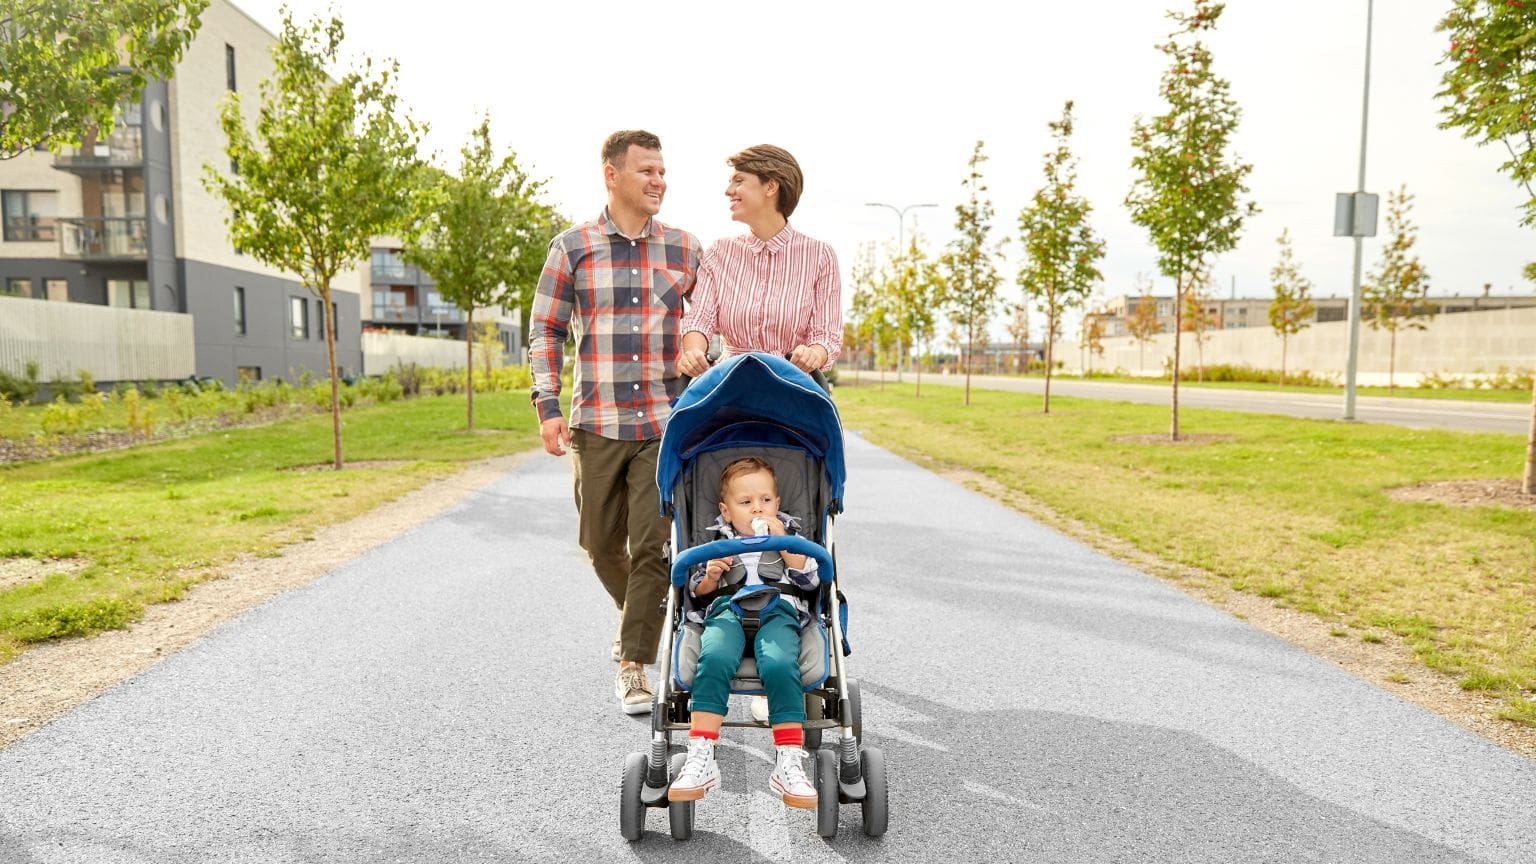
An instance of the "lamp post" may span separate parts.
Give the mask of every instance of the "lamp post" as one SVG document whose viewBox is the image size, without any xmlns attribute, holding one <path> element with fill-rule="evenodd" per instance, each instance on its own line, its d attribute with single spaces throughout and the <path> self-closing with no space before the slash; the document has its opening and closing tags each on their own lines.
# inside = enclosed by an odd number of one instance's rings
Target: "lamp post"
<svg viewBox="0 0 1536 864">
<path fill-rule="evenodd" d="M 1353 195 L 1341 194 L 1336 204 L 1335 235 L 1353 237 L 1352 293 L 1350 298 L 1348 320 L 1349 328 L 1343 420 L 1355 420 L 1356 384 L 1359 348 L 1362 295 L 1361 282 L 1363 237 L 1376 235 L 1376 196 L 1365 193 L 1367 142 L 1373 14 L 1373 0 L 1367 0 L 1367 21 L 1365 63 L 1357 191 Z"/>
<path fill-rule="evenodd" d="M 910 204 L 899 208 L 894 205 L 881 202 L 867 202 L 866 207 L 880 207 L 888 209 L 896 213 L 898 217 L 898 243 L 897 252 L 898 256 L 905 254 L 904 236 L 905 216 L 908 211 L 919 208 L 930 208 L 937 207 L 937 204 L 927 203 Z M 877 339 L 876 352 L 878 357 L 878 335 L 877 331 Z"/>
</svg>

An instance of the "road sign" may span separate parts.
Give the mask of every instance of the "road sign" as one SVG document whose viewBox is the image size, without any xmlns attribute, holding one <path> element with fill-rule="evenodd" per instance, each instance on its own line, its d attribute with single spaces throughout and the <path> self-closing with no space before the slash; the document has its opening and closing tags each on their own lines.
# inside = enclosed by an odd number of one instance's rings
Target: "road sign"
<svg viewBox="0 0 1536 864">
<path fill-rule="evenodd" d="M 1372 193 L 1359 192 L 1349 193 L 1336 194 L 1334 235 L 1344 237 L 1372 237 L 1376 236 L 1379 195 Z"/>
</svg>

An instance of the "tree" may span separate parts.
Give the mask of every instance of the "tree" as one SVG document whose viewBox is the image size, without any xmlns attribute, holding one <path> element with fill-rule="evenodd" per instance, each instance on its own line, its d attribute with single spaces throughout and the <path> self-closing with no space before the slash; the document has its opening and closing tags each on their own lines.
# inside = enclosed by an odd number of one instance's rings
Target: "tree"
<svg viewBox="0 0 1536 864">
<path fill-rule="evenodd" d="M 1145 345 L 1161 332 L 1162 325 L 1157 314 L 1157 301 L 1152 295 L 1152 280 L 1139 273 L 1137 283 L 1139 291 L 1134 308 L 1127 320 L 1126 326 L 1128 331 L 1138 344 L 1139 352 L 1138 366 L 1140 371 L 1145 369 L 1144 357 Z"/>
<path fill-rule="evenodd" d="M 432 204 L 418 228 L 417 238 L 405 244 L 404 258 L 434 277 L 439 295 L 465 312 L 469 334 L 475 332 L 474 309 L 510 304 L 520 274 L 517 263 L 530 246 L 541 253 L 548 248 L 542 219 L 528 219 L 544 181 L 530 179 L 511 153 L 498 160 L 490 136 L 488 116 L 471 134 L 471 141 L 464 146 L 458 176 L 438 171 L 430 194 Z M 473 361 L 467 363 L 467 428 L 473 431 Z M 473 352 L 473 343 L 466 339 L 466 351 Z"/>
<path fill-rule="evenodd" d="M 923 251 L 920 235 L 915 232 L 900 256 L 891 259 L 891 271 L 886 275 L 883 293 L 888 297 L 894 323 L 903 343 L 901 354 L 906 357 L 911 346 L 928 347 L 933 338 L 936 325 L 936 309 L 942 302 L 943 284 L 934 266 Z M 916 371 L 916 397 L 921 395 L 921 364 Z"/>
<path fill-rule="evenodd" d="M 506 352 L 502 343 L 497 323 L 493 320 L 476 322 L 473 329 L 474 338 L 472 348 L 474 355 L 478 357 L 488 384 L 494 368 L 503 364 L 506 359 Z M 466 383 L 473 388 L 472 376 Z"/>
<path fill-rule="evenodd" d="M 881 389 L 884 384 L 884 367 L 881 354 L 884 345 L 888 344 L 894 327 L 887 295 L 877 277 L 873 244 L 866 244 L 857 253 L 852 264 L 850 282 L 854 289 L 852 300 L 851 317 L 858 322 L 859 343 L 866 347 L 874 365 L 879 371 Z"/>
<path fill-rule="evenodd" d="M 1043 170 L 1045 181 L 1018 217 L 1025 260 L 1017 279 L 1027 296 L 1037 301 L 1046 317 L 1044 413 L 1049 413 L 1054 344 L 1060 337 L 1063 312 L 1082 304 L 1093 287 L 1102 277 L 1096 263 L 1105 256 L 1104 243 L 1096 235 L 1088 221 L 1092 208 L 1087 199 L 1076 192 L 1077 159 L 1068 146 L 1073 131 L 1072 100 L 1064 103 L 1061 119 L 1047 123 L 1056 147 L 1044 155 Z"/>
<path fill-rule="evenodd" d="M 421 166 L 415 155 L 421 128 L 404 116 L 392 88 L 397 66 L 392 62 L 375 74 L 371 60 L 333 81 L 329 69 L 336 61 L 343 36 L 342 22 L 334 17 L 327 24 L 316 18 L 301 29 L 285 12 L 282 31 L 273 50 L 275 76 L 261 83 L 259 112 L 254 135 L 244 125 L 238 93 L 230 93 L 221 109 L 220 123 L 227 138 L 226 153 L 239 168 L 238 176 L 227 177 L 212 165 L 204 165 L 204 184 L 227 204 L 230 239 L 253 258 L 299 276 L 306 288 L 320 297 L 324 309 L 331 309 L 331 286 L 336 275 L 368 257 L 373 236 L 405 232 L 418 206 Z M 341 470 L 343 458 L 335 349 L 335 315 L 324 315 L 333 426 L 334 467 Z"/>
<path fill-rule="evenodd" d="M 985 330 L 993 313 L 1001 280 L 994 258 L 998 250 L 989 241 L 993 208 L 980 170 L 986 159 L 983 141 L 978 140 L 968 163 L 969 171 L 962 183 L 968 200 L 956 206 L 956 237 L 942 259 L 946 281 L 945 295 L 951 320 L 959 330 L 964 330 L 966 347 L 964 404 L 970 405 L 971 360 L 978 333 Z"/>
<path fill-rule="evenodd" d="M 1282 357 L 1279 386 L 1283 388 L 1285 381 L 1288 339 L 1310 326 L 1317 311 L 1310 295 L 1312 283 L 1302 275 L 1296 263 L 1287 227 L 1277 240 L 1280 249 L 1278 261 L 1271 272 L 1272 284 L 1275 296 L 1268 309 L 1268 319 L 1272 328 L 1282 340 Z"/>
<path fill-rule="evenodd" d="M 1081 341 L 1087 355 L 1084 377 L 1091 377 L 1092 369 L 1092 358 L 1096 355 L 1102 358 L 1104 354 L 1104 347 L 1102 341 L 1104 330 L 1101 314 L 1095 310 L 1084 315 L 1081 326 L 1082 331 Z"/>
<path fill-rule="evenodd" d="M 1028 373 L 1029 355 L 1028 351 L 1030 335 L 1029 306 L 1027 302 L 1011 305 L 1011 316 L 1007 326 L 1007 330 L 1018 352 L 1018 367 L 1021 375 Z"/>
<path fill-rule="evenodd" d="M 1363 305 L 1369 326 L 1376 330 L 1385 329 L 1389 334 L 1389 393 L 1395 389 L 1395 349 L 1398 330 L 1427 329 L 1427 318 L 1433 317 L 1433 311 L 1425 305 L 1429 284 L 1429 276 L 1412 248 L 1416 242 L 1417 229 L 1410 220 L 1413 197 L 1404 186 L 1388 195 L 1387 231 L 1389 239 L 1383 250 L 1378 268 L 1371 273 L 1362 295 Z"/>
<path fill-rule="evenodd" d="M 56 153 L 63 147 L 78 145 L 86 132 L 110 133 L 119 104 L 137 98 L 150 80 L 168 78 L 195 35 L 208 0 L 114 0 L 105 3 L 82 0 L 7 0 L 0 17 L 0 105 L 6 105 L 0 125 L 0 159 L 10 159 L 44 144 Z"/>
<path fill-rule="evenodd" d="M 1203 346 L 1209 338 L 1206 332 L 1216 325 L 1214 312 L 1208 306 L 1211 282 L 1209 270 L 1197 275 L 1184 295 L 1184 308 L 1179 325 L 1183 332 L 1191 332 L 1195 339 L 1197 350 L 1197 380 L 1203 384 Z"/>
<path fill-rule="evenodd" d="M 1168 13 L 1179 27 L 1159 48 L 1170 62 L 1161 79 L 1161 92 L 1168 110 L 1146 121 L 1138 117 L 1132 130 L 1133 167 L 1139 174 L 1126 201 L 1133 222 L 1146 229 L 1159 253 L 1158 262 L 1163 274 L 1175 280 L 1175 316 L 1171 438 L 1179 439 L 1178 400 L 1181 320 L 1186 292 L 1215 256 L 1236 247 L 1244 221 L 1258 212 L 1255 203 L 1239 201 L 1248 191 L 1244 181 L 1253 168 L 1228 151 L 1241 114 L 1227 82 L 1212 72 L 1212 55 L 1198 36 L 1214 29 L 1226 4 L 1195 0 L 1193 14 Z"/>
<path fill-rule="evenodd" d="M 1454 0 L 1454 6 L 1436 28 L 1450 36 L 1439 98 L 1444 101 L 1442 128 L 1456 128 L 1482 146 L 1498 142 L 1511 157 L 1500 166 L 1529 196 L 1522 206 L 1521 225 L 1536 226 L 1536 138 L 1533 134 L 1533 120 L 1536 116 L 1536 52 L 1531 45 L 1531 34 L 1536 31 L 1536 3 L 1483 0 Z M 1533 386 L 1531 416 L 1522 486 L 1524 495 L 1536 495 L 1536 386 Z M 1536 282 L 1536 262 L 1526 267 L 1525 276 Z"/>
</svg>

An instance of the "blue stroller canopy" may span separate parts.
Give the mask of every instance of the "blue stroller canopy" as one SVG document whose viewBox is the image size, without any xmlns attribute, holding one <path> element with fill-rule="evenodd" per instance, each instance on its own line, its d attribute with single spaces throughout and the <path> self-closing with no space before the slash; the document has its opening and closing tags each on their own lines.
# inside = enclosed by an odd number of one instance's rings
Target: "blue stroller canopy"
<svg viewBox="0 0 1536 864">
<path fill-rule="evenodd" d="M 731 356 L 697 377 L 675 403 L 659 447 L 657 477 L 663 511 L 671 504 L 675 485 L 686 463 L 700 452 L 728 447 L 757 446 L 798 447 L 821 461 L 836 509 L 840 510 L 845 478 L 842 431 L 839 416 L 829 395 L 808 375 L 783 358 L 761 352 Z"/>
</svg>

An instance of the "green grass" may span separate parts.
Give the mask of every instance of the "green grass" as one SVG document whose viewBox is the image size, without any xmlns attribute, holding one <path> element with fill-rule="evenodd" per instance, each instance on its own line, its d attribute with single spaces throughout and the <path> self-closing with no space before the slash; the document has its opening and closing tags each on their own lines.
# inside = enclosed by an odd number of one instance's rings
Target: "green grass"
<svg viewBox="0 0 1536 864">
<path fill-rule="evenodd" d="M 330 415 L 322 414 L 103 453 L 0 467 L 0 558 L 75 559 L 84 565 L 73 573 L 58 573 L 0 592 L 0 663 L 13 657 L 29 643 L 122 627 L 139 617 L 146 605 L 177 599 L 190 586 L 241 554 L 268 555 L 326 525 L 350 519 L 477 459 L 529 449 L 538 443 L 536 425 L 526 396 L 520 393 L 476 393 L 476 433 L 465 432 L 464 396 L 428 397 L 344 412 L 344 455 L 347 462 L 390 461 L 396 465 L 299 472 L 285 469 L 330 463 L 332 452 Z"/>
<path fill-rule="evenodd" d="M 968 408 L 954 389 L 936 389 L 914 399 L 912 385 L 850 386 L 846 375 L 836 395 L 846 426 L 923 463 L 973 470 L 1072 519 L 1080 520 L 1167 561 L 1202 568 L 1228 584 L 1318 616 L 1335 629 L 1347 624 L 1373 642 L 1375 630 L 1399 635 L 1425 666 L 1456 676 L 1468 688 L 1503 697 L 1510 720 L 1536 722 L 1525 696 L 1536 687 L 1536 512 L 1398 502 L 1384 494 L 1392 488 L 1433 480 L 1519 477 L 1526 443 L 1521 436 L 1422 430 L 1193 409 L 1180 412 L 1183 432 L 1232 436 L 1224 443 L 1176 446 L 1115 441 L 1118 436 L 1167 435 L 1169 411 L 1161 407 L 1055 397 L 1051 415 L 1042 415 L 1039 396 L 975 389 Z"/>
<path fill-rule="evenodd" d="M 1382 386 L 1357 386 L 1357 396 L 1509 403 L 1531 403 L 1533 394 L 1528 389 L 1516 390 L 1398 387 L 1392 389 Z M 1180 388 L 1247 390 L 1322 395 L 1343 395 L 1343 386 L 1296 386 L 1288 384 L 1283 388 L 1277 385 L 1252 382 L 1207 382 L 1181 381 Z M 1073 375 L 1054 375 L 1053 380 L 1063 380 L 1172 386 L 1166 378 L 1150 378 L 1131 376 L 1094 376 L 1088 379 Z M 1036 373 L 1032 378 L 1044 378 Z"/>
</svg>

